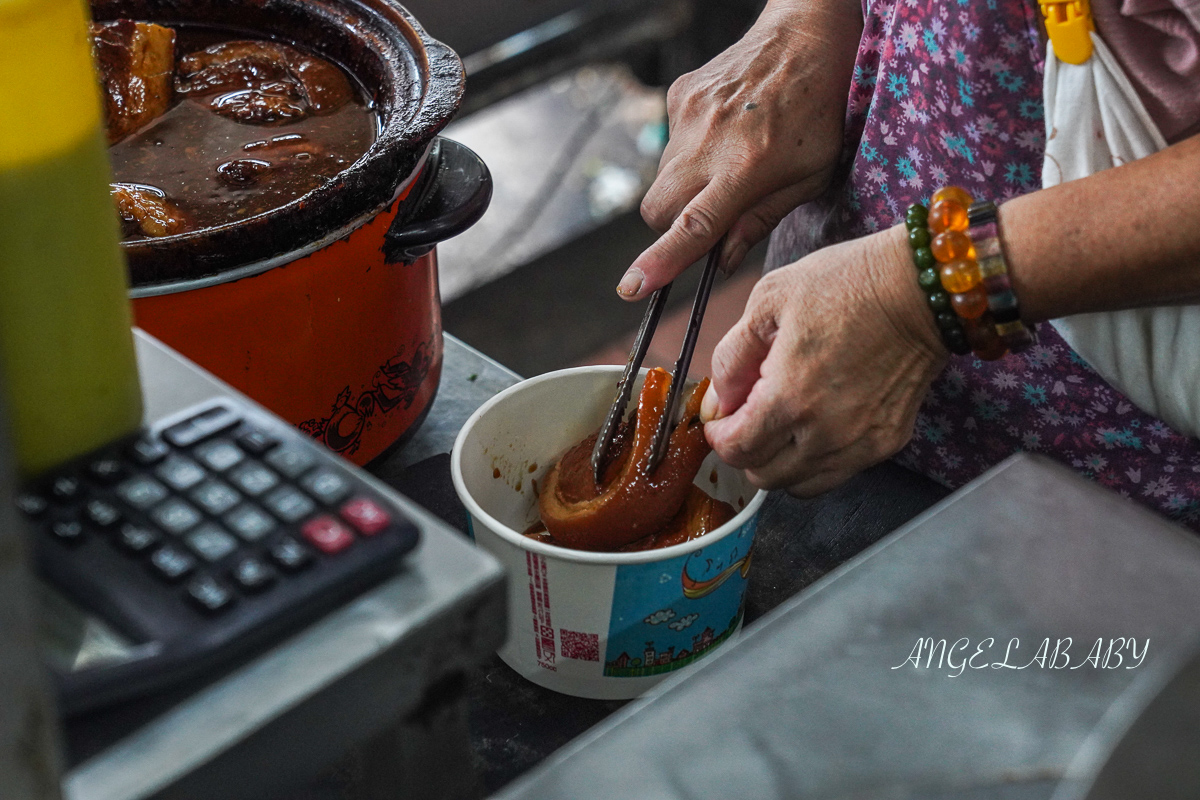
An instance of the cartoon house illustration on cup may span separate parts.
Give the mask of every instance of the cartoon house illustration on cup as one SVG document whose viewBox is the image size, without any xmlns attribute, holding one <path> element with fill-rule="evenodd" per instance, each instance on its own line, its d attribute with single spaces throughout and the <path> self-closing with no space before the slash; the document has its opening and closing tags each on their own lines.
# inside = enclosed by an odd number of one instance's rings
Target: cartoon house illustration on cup
<svg viewBox="0 0 1200 800">
<path fill-rule="evenodd" d="M 611 677 L 639 677 L 659 674 L 680 668 L 705 655 L 732 635 L 741 623 L 746 583 L 752 552 L 755 520 L 751 520 L 740 529 L 710 546 L 670 561 L 620 566 L 618 570 L 603 675 Z"/>
</svg>

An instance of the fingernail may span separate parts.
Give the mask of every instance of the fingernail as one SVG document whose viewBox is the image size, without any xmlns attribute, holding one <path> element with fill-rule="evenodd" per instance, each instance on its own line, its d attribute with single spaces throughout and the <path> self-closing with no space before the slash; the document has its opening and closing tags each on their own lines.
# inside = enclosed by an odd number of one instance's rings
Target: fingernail
<svg viewBox="0 0 1200 800">
<path fill-rule="evenodd" d="M 729 277 L 733 275 L 744 259 L 749 248 L 745 245 L 740 243 L 735 245 L 731 249 L 727 249 L 720 265 L 720 271 L 725 277 Z"/>
<path fill-rule="evenodd" d="M 715 420 L 719 412 L 719 399 L 714 387 L 710 384 L 703 398 L 700 410 L 700 420 L 705 423 Z"/>
<path fill-rule="evenodd" d="M 640 290 L 644 280 L 644 275 L 640 270 L 634 269 L 629 269 L 624 275 L 618 285 L 617 290 L 618 294 L 627 297 L 632 297 L 637 295 Z"/>
</svg>

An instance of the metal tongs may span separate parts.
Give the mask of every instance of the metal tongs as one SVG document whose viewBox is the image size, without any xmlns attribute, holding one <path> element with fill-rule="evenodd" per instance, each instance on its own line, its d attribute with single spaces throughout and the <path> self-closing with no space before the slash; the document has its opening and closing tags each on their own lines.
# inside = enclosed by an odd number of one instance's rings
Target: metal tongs
<svg viewBox="0 0 1200 800">
<path fill-rule="evenodd" d="M 597 485 L 601 484 L 603 472 L 609 461 L 609 452 L 619 423 L 623 418 L 632 393 L 632 388 L 663 312 L 672 284 L 667 284 L 653 293 L 617 388 L 617 393 L 599 433 L 591 458 L 594 479 Z M 669 436 L 678 405 L 681 385 L 686 379 L 715 277 L 717 266 L 725 241 L 723 236 L 709 253 L 697 292 L 681 350 L 672 372 L 665 409 L 654 436 L 647 473 L 652 473 L 665 457 L 669 442 Z"/>
</svg>

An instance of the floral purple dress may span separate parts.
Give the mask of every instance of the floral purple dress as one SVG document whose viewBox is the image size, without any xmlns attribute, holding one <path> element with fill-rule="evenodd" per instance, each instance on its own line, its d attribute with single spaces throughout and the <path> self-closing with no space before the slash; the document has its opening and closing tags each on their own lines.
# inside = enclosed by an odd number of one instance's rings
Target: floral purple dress
<svg viewBox="0 0 1200 800">
<path fill-rule="evenodd" d="M 909 204 L 925 201 L 941 186 L 958 184 L 977 197 L 1001 201 L 1039 188 L 1044 145 L 1042 75 L 1045 48 L 1037 3 L 1030 0 L 863 0 L 864 27 L 848 103 L 841 175 L 824 198 L 795 210 L 772 236 L 768 268 L 788 263 L 821 246 L 871 233 L 899 222 Z M 1200 440 L 1184 436 L 1136 407 L 1088 366 L 1049 325 L 1041 325 L 1038 344 L 1024 353 L 988 363 L 970 356 L 954 358 L 933 385 L 918 416 L 914 436 L 897 461 L 950 487 L 957 488 L 1016 451 L 1039 452 L 1196 530 L 1200 530 Z"/>
</svg>

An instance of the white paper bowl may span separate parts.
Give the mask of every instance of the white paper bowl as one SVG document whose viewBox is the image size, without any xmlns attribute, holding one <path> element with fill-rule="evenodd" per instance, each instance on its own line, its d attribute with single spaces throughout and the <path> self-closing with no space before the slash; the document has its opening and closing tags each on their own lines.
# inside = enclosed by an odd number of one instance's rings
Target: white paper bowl
<svg viewBox="0 0 1200 800">
<path fill-rule="evenodd" d="M 571 695 L 602 699 L 635 698 L 671 673 L 703 657 L 739 631 L 758 512 L 767 494 L 752 487 L 742 471 L 727 467 L 712 453 L 697 476 L 696 484 L 740 510 L 733 520 L 699 539 L 669 548 L 632 553 L 596 553 L 568 549 L 535 541 L 521 534 L 538 518 L 534 486 L 567 449 L 598 429 L 612 400 L 622 368 L 614 366 L 589 366 L 549 373 L 517 384 L 488 401 L 468 420 L 456 440 L 452 455 L 452 476 L 457 493 L 467 509 L 473 540 L 503 563 L 508 571 L 509 624 L 507 641 L 498 654 L 512 668 L 539 685 Z"/>
</svg>

